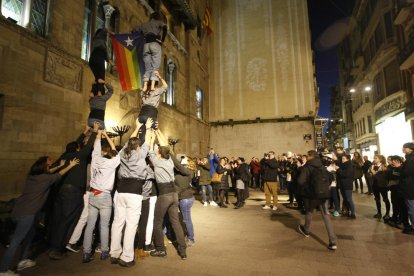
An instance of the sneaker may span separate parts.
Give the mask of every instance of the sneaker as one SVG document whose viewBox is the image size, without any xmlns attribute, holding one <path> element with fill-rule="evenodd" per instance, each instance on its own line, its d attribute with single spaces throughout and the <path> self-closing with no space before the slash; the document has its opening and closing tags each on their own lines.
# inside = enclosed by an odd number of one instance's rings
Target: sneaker
<svg viewBox="0 0 414 276">
<path fill-rule="evenodd" d="M 17 267 L 17 271 L 20 271 L 24 269 L 32 267 L 36 265 L 36 262 L 32 260 L 28 259 L 23 259 L 25 260 L 21 260 L 18 264 Z"/>
<path fill-rule="evenodd" d="M 187 246 L 190 247 L 195 246 L 195 241 L 193 240 L 189 240 L 191 239 L 187 240 Z"/>
<path fill-rule="evenodd" d="M 151 256 L 156 257 L 166 257 L 167 255 L 166 251 L 164 250 L 154 250 L 156 251 L 152 251 L 150 254 Z"/>
<path fill-rule="evenodd" d="M 119 259 L 119 263 L 118 264 L 123 267 L 131 267 L 135 265 L 135 261 L 133 260 L 129 262 L 126 262 L 121 259 Z"/>
<path fill-rule="evenodd" d="M 328 249 L 331 250 L 336 250 L 337 249 L 337 245 L 335 243 L 331 243 L 328 245 Z"/>
<path fill-rule="evenodd" d="M 372 217 L 375 218 L 379 219 L 383 216 L 379 213 L 378 213 Z"/>
<path fill-rule="evenodd" d="M 187 259 L 187 255 L 185 254 L 180 254 L 180 256 L 182 260 L 186 260 Z"/>
<path fill-rule="evenodd" d="M 412 228 L 406 228 L 401 232 L 408 235 L 414 235 L 414 229 Z"/>
<path fill-rule="evenodd" d="M 69 244 L 66 245 L 66 249 L 72 252 L 76 253 L 80 251 L 80 247 L 78 245 L 74 244 L 67 243 Z"/>
<path fill-rule="evenodd" d="M 100 244 L 95 248 L 95 252 L 101 253 L 102 251 Z"/>
<path fill-rule="evenodd" d="M 298 228 L 299 232 L 306 237 L 309 237 L 310 236 L 310 232 L 306 231 L 303 225 L 299 225 Z"/>
<path fill-rule="evenodd" d="M 338 211 L 334 211 L 332 215 L 335 217 L 339 217 L 340 215 Z"/>
<path fill-rule="evenodd" d="M 147 252 L 155 251 L 155 248 L 153 244 L 148 244 L 150 245 L 144 245 L 144 251 Z"/>
<path fill-rule="evenodd" d="M 390 217 L 387 213 L 383 218 L 384 222 L 388 222 L 390 219 Z"/>
<path fill-rule="evenodd" d="M 84 253 L 83 256 L 82 262 L 84 263 L 88 263 L 92 261 L 94 259 L 92 254 L 90 253 Z"/>
<path fill-rule="evenodd" d="M 100 256 L 100 260 L 105 260 L 109 258 L 110 256 L 109 251 L 102 251 Z"/>
<path fill-rule="evenodd" d="M 270 210 L 271 208 L 272 207 L 266 205 L 261 208 L 265 210 Z"/>
<path fill-rule="evenodd" d="M 220 208 L 228 208 L 228 206 L 224 204 L 220 204 L 220 206 L 219 204 Z"/>
<path fill-rule="evenodd" d="M 118 264 L 120 259 L 119 258 L 111 257 L 110 258 L 110 263 L 113 264 Z"/>
<path fill-rule="evenodd" d="M 206 203 L 205 201 L 203 204 L 204 207 L 207 207 L 208 205 L 207 201 Z"/>
<path fill-rule="evenodd" d="M 278 207 L 277 206 L 273 206 L 272 210 L 275 211 L 279 210 L 278 209 Z"/>
<path fill-rule="evenodd" d="M 10 270 L 9 270 L 5 272 L 0 272 L 0 276 L 12 276 L 21 275 Z"/>
<path fill-rule="evenodd" d="M 216 204 L 213 200 L 212 202 L 211 200 L 210 205 L 215 207 L 218 206 L 217 203 Z"/>
</svg>

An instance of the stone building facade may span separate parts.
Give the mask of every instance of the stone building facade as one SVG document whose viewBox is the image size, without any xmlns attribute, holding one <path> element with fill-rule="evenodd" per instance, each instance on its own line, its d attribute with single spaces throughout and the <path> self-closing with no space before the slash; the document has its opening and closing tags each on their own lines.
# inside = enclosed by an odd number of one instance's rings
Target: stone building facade
<svg viewBox="0 0 414 276">
<path fill-rule="evenodd" d="M 242 154 L 247 158 L 254 156 L 262 156 L 265 151 L 273 150 L 279 153 L 290 151 L 303 153 L 315 146 L 313 119 L 316 114 L 316 101 L 312 55 L 307 5 L 307 0 L 260 0 L 254 1 L 242 0 L 238 1 L 218 0 L 213 2 L 213 15 L 217 34 L 213 36 L 210 51 L 210 99 L 211 145 L 224 155 L 233 156 Z M 303 139 L 307 134 L 311 134 L 312 140 Z"/>
<path fill-rule="evenodd" d="M 75 139 L 85 128 L 89 112 L 88 98 L 93 76 L 86 61 L 90 47 L 90 38 L 94 31 L 103 24 L 103 15 L 98 8 L 98 1 L 90 0 L 63 1 L 57 0 L 30 0 L 20 1 L 2 0 L 0 22 L 0 128 L 2 140 L 2 146 L 0 150 L 0 198 L 6 198 L 19 194 L 30 166 L 40 155 L 49 155 L 55 159 L 63 152 L 66 144 Z M 207 153 L 209 142 L 209 111 L 208 107 L 209 91 L 208 55 L 209 39 L 203 30 L 197 27 L 197 20 L 203 17 L 208 1 L 184 1 L 188 6 L 177 6 L 177 1 L 136 1 L 110 0 L 116 10 L 111 17 L 111 26 L 116 33 L 128 33 L 135 27 L 148 19 L 151 9 L 160 9 L 168 20 L 169 33 L 164 44 L 162 72 L 172 88 L 169 92 L 169 99 L 159 107 L 159 124 L 167 137 L 178 140 L 174 151 L 195 156 Z M 106 80 L 113 84 L 115 91 L 107 106 L 106 121 L 109 131 L 114 126 L 130 125 L 133 129 L 140 102 L 137 91 L 122 93 L 115 69 L 108 67 Z M 124 142 L 132 130 L 123 137 Z M 115 144 L 120 143 L 119 138 L 115 138 Z"/>
</svg>

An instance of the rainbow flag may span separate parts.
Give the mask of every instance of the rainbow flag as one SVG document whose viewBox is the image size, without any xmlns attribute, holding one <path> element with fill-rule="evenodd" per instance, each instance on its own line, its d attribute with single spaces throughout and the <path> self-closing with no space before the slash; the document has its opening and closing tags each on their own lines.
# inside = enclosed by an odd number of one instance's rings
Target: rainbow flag
<svg viewBox="0 0 414 276">
<path fill-rule="evenodd" d="M 136 89 L 140 89 L 142 86 L 142 76 L 144 73 L 144 66 L 142 57 L 142 53 L 144 42 L 144 38 L 137 34 L 116 34 L 111 37 L 116 63 L 119 79 L 122 89 L 124 92 Z"/>
</svg>

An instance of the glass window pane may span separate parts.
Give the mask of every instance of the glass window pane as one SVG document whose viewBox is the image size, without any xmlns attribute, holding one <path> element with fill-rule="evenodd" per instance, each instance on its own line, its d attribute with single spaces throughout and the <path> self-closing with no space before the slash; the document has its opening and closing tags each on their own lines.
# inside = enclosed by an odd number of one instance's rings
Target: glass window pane
<svg viewBox="0 0 414 276">
<path fill-rule="evenodd" d="M 17 24 L 21 25 L 22 23 L 22 16 L 23 0 L 2 0 L 2 4 L 1 11 L 2 15 L 7 18 L 9 17 L 17 21 Z"/>
<path fill-rule="evenodd" d="M 93 2 L 94 1 L 86 0 L 85 1 L 85 6 L 83 22 L 83 30 L 82 41 L 81 58 L 85 60 L 88 60 L 90 55 L 90 51 L 91 31 L 92 9 L 94 7 L 92 6 Z"/>
<path fill-rule="evenodd" d="M 45 33 L 46 22 L 47 8 L 47 0 L 32 0 L 31 18 L 30 19 L 31 29 L 36 33 L 40 35 L 44 35 Z"/>
<path fill-rule="evenodd" d="M 196 115 L 198 119 L 203 119 L 203 91 L 198 87 L 196 91 Z"/>
</svg>

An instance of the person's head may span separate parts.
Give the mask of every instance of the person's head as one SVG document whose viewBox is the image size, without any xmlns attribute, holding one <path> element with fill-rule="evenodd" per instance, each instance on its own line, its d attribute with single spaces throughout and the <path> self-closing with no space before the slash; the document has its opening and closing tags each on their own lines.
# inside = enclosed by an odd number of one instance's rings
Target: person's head
<svg viewBox="0 0 414 276">
<path fill-rule="evenodd" d="M 275 152 L 273 151 L 269 151 L 268 155 L 269 153 L 269 158 L 272 159 L 275 157 Z"/>
<path fill-rule="evenodd" d="M 409 154 L 413 153 L 414 149 L 414 143 L 408 142 L 410 143 L 406 143 L 403 145 L 403 149 L 402 150 L 404 154 Z"/>
<path fill-rule="evenodd" d="M 101 149 L 101 153 L 103 157 L 110 159 L 117 155 L 117 151 L 113 150 L 112 149 L 108 142 L 105 140 L 102 141 Z"/>
<path fill-rule="evenodd" d="M 318 158 L 319 158 L 319 156 L 318 152 L 314 150 L 311 150 L 307 152 L 307 158 L 308 160 L 312 160 Z"/>
<path fill-rule="evenodd" d="M 29 173 L 29 175 L 38 175 L 43 174 L 48 172 L 48 163 L 49 157 L 47 156 L 42 156 L 35 161 L 31 167 Z"/>
<path fill-rule="evenodd" d="M 128 144 L 124 151 L 124 155 L 127 160 L 130 158 L 133 150 L 137 150 L 142 144 L 142 142 L 139 138 L 135 137 L 133 137 L 129 139 Z"/>
<path fill-rule="evenodd" d="M 212 155 L 215 153 L 214 149 L 212 148 L 210 148 L 209 154 Z"/>
<path fill-rule="evenodd" d="M 170 149 L 168 147 L 164 146 L 160 146 L 158 149 L 158 152 L 161 158 L 164 159 L 169 159 L 170 157 Z"/>
<path fill-rule="evenodd" d="M 363 156 L 364 161 L 368 161 L 368 156 Z"/>
<path fill-rule="evenodd" d="M 344 152 L 343 147 L 337 147 L 336 149 L 336 153 L 339 154 L 343 154 Z"/>
<path fill-rule="evenodd" d="M 150 14 L 150 19 L 154 20 L 158 20 L 162 21 L 162 16 L 160 12 L 154 12 Z"/>
<path fill-rule="evenodd" d="M 307 155 L 302 155 L 301 158 L 302 164 L 306 163 L 307 159 L 308 161 Z"/>
<path fill-rule="evenodd" d="M 348 162 L 351 158 L 351 156 L 346 154 L 347 155 L 344 155 L 340 158 L 342 158 L 342 163 L 344 163 Z"/>
<path fill-rule="evenodd" d="M 219 162 L 221 166 L 225 166 L 227 164 L 226 159 L 227 158 L 220 158 Z"/>
<path fill-rule="evenodd" d="M 382 155 L 375 155 L 374 158 L 374 164 L 378 165 L 382 164 L 382 165 L 386 166 L 386 160 L 384 156 Z"/>
<path fill-rule="evenodd" d="M 360 159 L 361 157 L 360 153 L 356 151 L 353 153 L 353 158 L 356 159 Z"/>
<path fill-rule="evenodd" d="M 242 157 L 238 157 L 237 162 L 239 164 L 245 163 L 245 159 Z"/>
<path fill-rule="evenodd" d="M 66 153 L 73 153 L 79 151 L 80 151 L 81 147 L 79 143 L 75 141 L 71 142 L 66 145 Z"/>
<path fill-rule="evenodd" d="M 391 156 L 388 156 L 387 159 L 387 164 L 390 165 L 392 164 Z"/>
<path fill-rule="evenodd" d="M 391 165 L 395 167 L 399 167 L 402 164 L 403 160 L 400 156 L 395 155 L 390 157 L 391 159 Z"/>
</svg>

